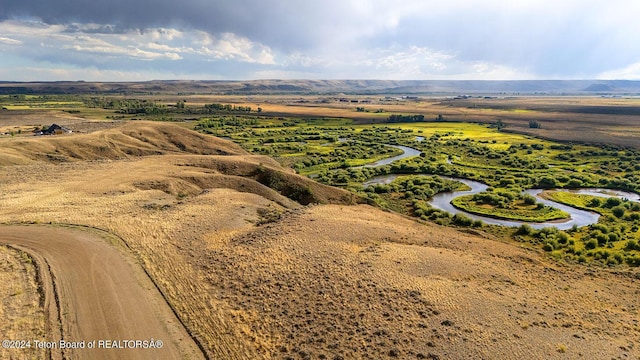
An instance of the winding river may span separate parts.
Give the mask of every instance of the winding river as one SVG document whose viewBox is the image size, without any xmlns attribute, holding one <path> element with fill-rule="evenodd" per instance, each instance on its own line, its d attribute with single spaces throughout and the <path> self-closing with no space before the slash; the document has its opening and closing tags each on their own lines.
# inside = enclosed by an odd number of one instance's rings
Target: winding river
<svg viewBox="0 0 640 360">
<path fill-rule="evenodd" d="M 387 165 L 392 163 L 395 161 L 410 157 L 417 156 L 422 152 L 416 149 L 404 146 L 396 145 L 384 144 L 387 146 L 402 150 L 403 152 L 402 154 L 395 156 L 379 160 L 375 162 L 361 166 L 356 167 L 354 168 L 371 167 L 377 167 Z"/>
<path fill-rule="evenodd" d="M 451 214 L 462 214 L 471 219 L 484 221 L 483 223 L 507 226 L 519 226 L 523 224 L 527 224 L 534 228 L 539 229 L 545 227 L 555 227 L 561 230 L 571 229 L 574 225 L 581 227 L 598 222 L 600 215 L 596 213 L 575 208 L 539 197 L 543 189 L 530 189 L 524 191 L 536 197 L 537 201 L 569 213 L 571 218 L 538 223 L 500 219 L 472 214 L 454 207 L 450 202 L 456 197 L 476 194 L 486 190 L 488 185 L 472 180 L 467 179 L 442 177 L 443 178 L 460 182 L 470 187 L 470 190 L 441 193 L 435 195 L 428 203 L 433 207 Z M 638 202 L 640 201 L 640 195 L 633 193 L 616 190 L 604 189 L 594 189 L 587 188 L 575 190 L 562 190 L 602 197 L 616 197 Z M 370 167 L 382 166 L 398 160 L 419 155 L 420 151 L 409 147 L 389 145 L 404 150 L 403 154 L 379 161 L 365 166 Z M 407 174 L 390 174 L 372 178 L 362 184 L 366 187 L 379 184 L 388 184 L 397 178 Z M 419 176 L 431 176 L 433 175 L 419 174 Z"/>
</svg>

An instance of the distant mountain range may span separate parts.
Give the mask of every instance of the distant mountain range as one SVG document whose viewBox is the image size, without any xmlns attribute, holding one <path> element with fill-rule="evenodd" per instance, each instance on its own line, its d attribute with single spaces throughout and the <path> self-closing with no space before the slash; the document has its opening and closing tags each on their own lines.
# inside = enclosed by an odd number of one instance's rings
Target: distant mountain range
<svg viewBox="0 0 640 360">
<path fill-rule="evenodd" d="M 439 94 L 504 95 L 640 95 L 640 81 L 622 80 L 523 80 L 503 81 L 451 80 L 409 80 L 403 81 L 381 80 L 261 80 L 239 81 L 210 81 L 170 80 L 168 81 L 121 82 L 0 82 L 0 94 L 103 93 L 132 94 L 167 93 L 203 94 L 356 94 L 435 95 Z"/>
</svg>

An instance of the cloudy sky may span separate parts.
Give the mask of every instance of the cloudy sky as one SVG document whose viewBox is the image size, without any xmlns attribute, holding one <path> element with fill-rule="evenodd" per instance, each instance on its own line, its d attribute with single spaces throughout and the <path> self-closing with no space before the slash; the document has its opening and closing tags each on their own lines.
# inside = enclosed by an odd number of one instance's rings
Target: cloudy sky
<svg viewBox="0 0 640 360">
<path fill-rule="evenodd" d="M 633 0 L 277 0 L 0 0 L 0 80 L 22 81 L 53 80 L 111 81 L 165 79 L 433 79 L 640 79 L 640 1 Z"/>
</svg>

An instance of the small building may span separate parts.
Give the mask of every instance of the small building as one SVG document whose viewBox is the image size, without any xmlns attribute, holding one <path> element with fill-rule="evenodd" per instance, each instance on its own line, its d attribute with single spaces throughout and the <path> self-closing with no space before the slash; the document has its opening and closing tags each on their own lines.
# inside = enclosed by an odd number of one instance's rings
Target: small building
<svg viewBox="0 0 640 360">
<path fill-rule="evenodd" d="M 55 135 L 68 133 L 72 133 L 72 131 L 71 130 L 61 126 L 54 123 L 50 127 L 45 130 L 38 131 L 34 131 L 35 135 Z"/>
</svg>

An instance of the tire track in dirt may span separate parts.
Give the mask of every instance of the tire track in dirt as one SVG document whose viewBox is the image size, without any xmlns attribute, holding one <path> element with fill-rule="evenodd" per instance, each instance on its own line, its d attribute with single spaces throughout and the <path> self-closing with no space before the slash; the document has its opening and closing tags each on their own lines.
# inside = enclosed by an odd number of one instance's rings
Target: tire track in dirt
<svg viewBox="0 0 640 360">
<path fill-rule="evenodd" d="M 16 247 L 30 254 L 37 264 L 40 288 L 44 296 L 43 308 L 47 317 L 47 338 L 30 340 L 51 341 L 59 345 L 61 340 L 69 342 L 85 342 L 85 346 L 92 341 L 96 341 L 96 349 L 52 349 L 49 355 L 54 359 L 67 358 L 78 359 L 146 359 L 150 358 L 169 359 L 203 359 L 202 353 L 143 270 L 131 258 L 99 236 L 89 232 L 60 227 L 9 225 L 0 227 L 0 243 Z M 126 346 L 122 341 L 129 340 L 151 340 L 162 340 L 162 349 L 98 348 L 100 340 L 117 341 Z"/>
</svg>

